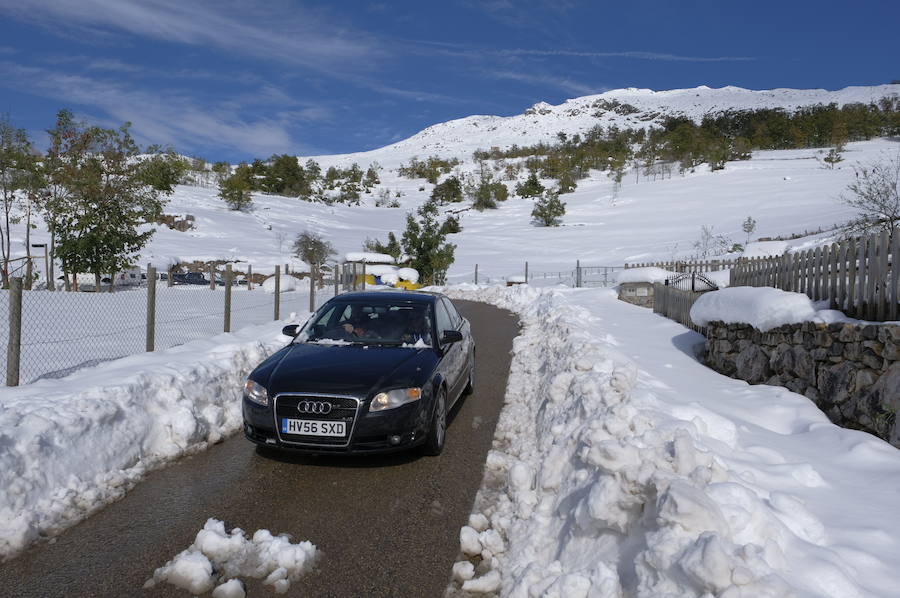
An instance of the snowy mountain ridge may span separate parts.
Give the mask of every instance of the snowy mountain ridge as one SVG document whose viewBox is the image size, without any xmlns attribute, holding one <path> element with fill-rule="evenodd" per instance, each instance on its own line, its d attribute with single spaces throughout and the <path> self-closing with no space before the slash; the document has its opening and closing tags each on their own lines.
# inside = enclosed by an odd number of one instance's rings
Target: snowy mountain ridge
<svg viewBox="0 0 900 598">
<path fill-rule="evenodd" d="M 839 106 L 856 103 L 869 104 L 889 96 L 900 96 L 900 84 L 888 84 L 876 86 L 853 86 L 834 91 L 819 89 L 802 90 L 785 88 L 766 90 L 751 90 L 733 86 L 716 88 L 702 87 L 657 91 L 640 88 L 626 88 L 570 99 L 558 105 L 538 101 L 521 114 L 512 116 L 474 115 L 433 125 L 408 138 L 375 150 L 347 154 L 311 156 L 325 166 L 348 166 L 354 162 L 365 164 L 376 161 L 386 168 L 393 168 L 414 156 L 423 157 L 435 155 L 445 158 L 470 159 L 474 150 L 494 147 L 526 146 L 541 142 L 558 143 L 557 134 L 561 132 L 567 135 L 582 134 L 594 127 L 647 128 L 660 125 L 665 118 L 683 116 L 699 122 L 705 115 L 737 110 L 780 109 L 792 111 L 802 107 L 835 103 Z"/>
</svg>

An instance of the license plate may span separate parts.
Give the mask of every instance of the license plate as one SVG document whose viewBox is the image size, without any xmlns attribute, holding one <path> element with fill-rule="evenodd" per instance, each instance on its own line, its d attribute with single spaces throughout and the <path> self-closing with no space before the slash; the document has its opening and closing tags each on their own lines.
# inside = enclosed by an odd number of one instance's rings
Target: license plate
<svg viewBox="0 0 900 598">
<path fill-rule="evenodd" d="M 328 421 L 306 420 L 291 419 L 283 418 L 281 432 L 284 434 L 309 435 L 314 436 L 343 437 L 345 434 L 345 428 L 346 422 L 340 421 Z"/>
</svg>

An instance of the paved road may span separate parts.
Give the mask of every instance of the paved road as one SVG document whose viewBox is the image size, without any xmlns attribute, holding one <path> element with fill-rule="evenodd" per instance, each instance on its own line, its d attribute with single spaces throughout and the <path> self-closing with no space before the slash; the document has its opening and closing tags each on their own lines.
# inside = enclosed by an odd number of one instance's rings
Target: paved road
<svg viewBox="0 0 900 598">
<path fill-rule="evenodd" d="M 188 592 L 164 584 L 148 591 L 140 588 L 156 569 L 189 545 L 209 516 L 224 520 L 228 528 L 239 527 L 250 533 L 261 528 L 314 542 L 323 553 L 318 569 L 293 584 L 287 595 L 310 597 L 429 597 L 442 595 L 458 548 L 458 530 L 466 521 L 478 489 L 505 390 L 513 337 L 518 333 L 517 321 L 511 313 L 479 303 L 456 302 L 462 314 L 470 320 L 477 345 L 476 391 L 454 410 L 443 455 L 437 458 L 403 455 L 367 458 L 282 457 L 259 453 L 240 435 L 150 475 L 127 496 L 61 535 L 53 544 L 42 544 L 0 567 L 0 595 L 11 597 L 71 597 L 188 596 Z M 271 588 L 251 581 L 247 596 L 276 596 Z"/>
</svg>

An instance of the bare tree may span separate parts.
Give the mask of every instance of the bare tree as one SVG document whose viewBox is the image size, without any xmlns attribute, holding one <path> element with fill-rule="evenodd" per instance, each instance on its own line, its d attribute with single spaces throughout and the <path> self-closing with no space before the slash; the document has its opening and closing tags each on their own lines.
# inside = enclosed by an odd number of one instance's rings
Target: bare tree
<svg viewBox="0 0 900 598">
<path fill-rule="evenodd" d="M 844 226 L 844 233 L 848 236 L 885 231 L 891 231 L 900 224 L 900 151 L 892 157 L 885 157 L 870 166 L 854 166 L 856 179 L 840 197 L 841 201 L 857 211 L 857 216 Z"/>
</svg>

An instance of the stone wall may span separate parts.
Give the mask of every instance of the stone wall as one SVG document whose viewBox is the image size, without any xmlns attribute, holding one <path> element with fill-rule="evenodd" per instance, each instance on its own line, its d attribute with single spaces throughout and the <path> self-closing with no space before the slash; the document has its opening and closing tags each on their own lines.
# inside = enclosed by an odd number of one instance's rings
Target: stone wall
<svg viewBox="0 0 900 598">
<path fill-rule="evenodd" d="M 868 431 L 900 448 L 900 424 L 896 415 L 900 406 L 900 326 L 887 324 L 858 326 L 840 323 L 826 324 L 808 322 L 788 325 L 762 332 L 748 325 L 712 322 L 708 325 L 705 358 L 707 365 L 723 374 L 755 384 L 766 384 L 782 386 L 811 398 L 837 425 Z"/>
</svg>

